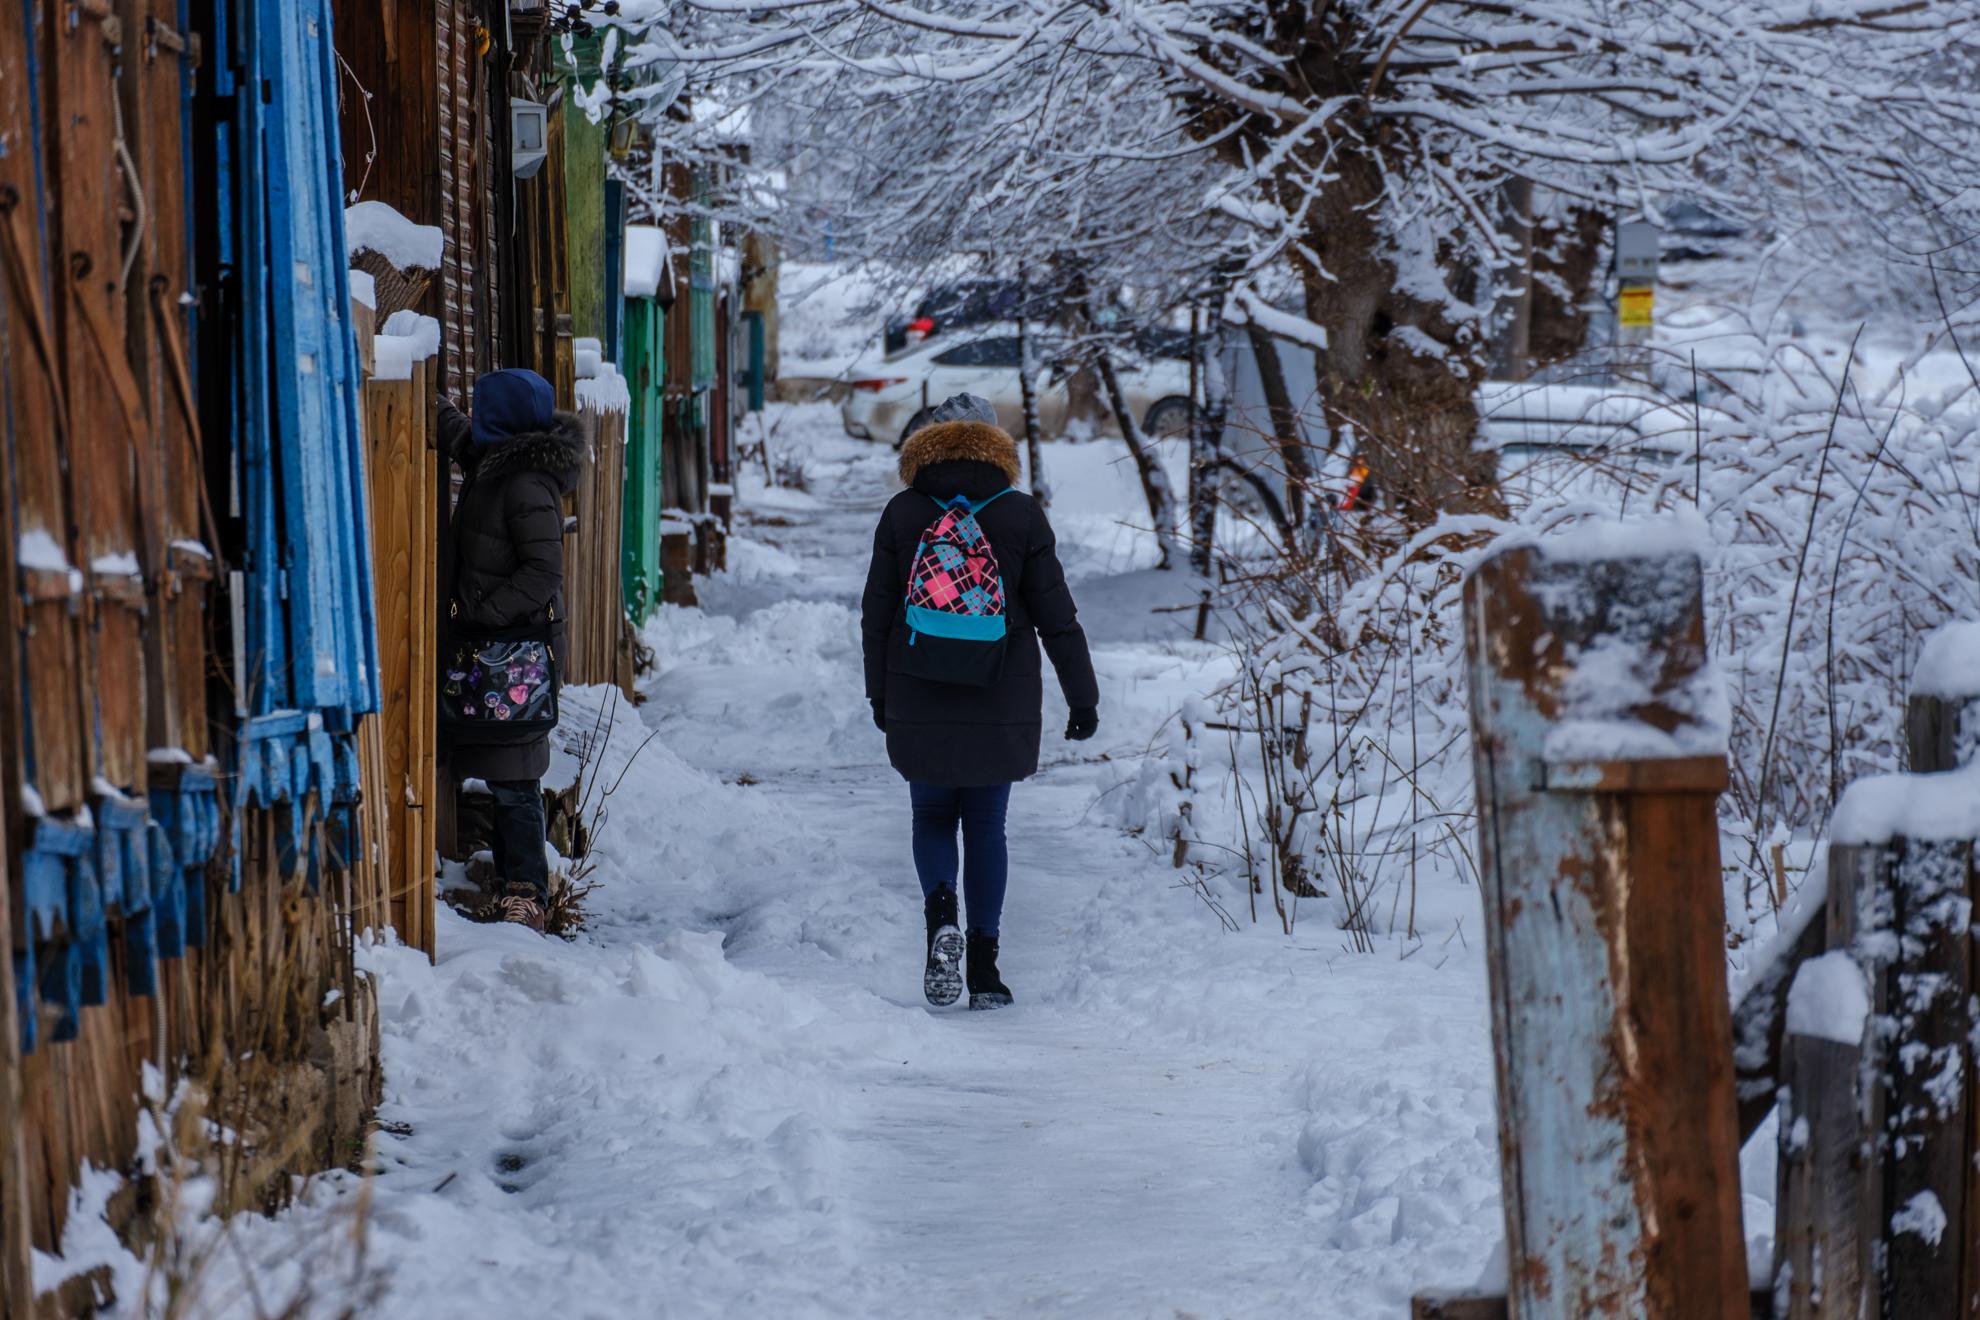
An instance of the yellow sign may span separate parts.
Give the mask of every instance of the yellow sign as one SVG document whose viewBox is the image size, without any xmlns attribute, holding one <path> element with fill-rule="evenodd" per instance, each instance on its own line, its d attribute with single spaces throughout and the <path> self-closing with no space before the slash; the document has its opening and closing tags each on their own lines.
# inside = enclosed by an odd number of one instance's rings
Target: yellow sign
<svg viewBox="0 0 1980 1320">
<path fill-rule="evenodd" d="M 1623 287 L 1619 293 L 1619 324 L 1624 327 L 1648 327 L 1653 324 L 1654 290 L 1652 286 Z"/>
</svg>

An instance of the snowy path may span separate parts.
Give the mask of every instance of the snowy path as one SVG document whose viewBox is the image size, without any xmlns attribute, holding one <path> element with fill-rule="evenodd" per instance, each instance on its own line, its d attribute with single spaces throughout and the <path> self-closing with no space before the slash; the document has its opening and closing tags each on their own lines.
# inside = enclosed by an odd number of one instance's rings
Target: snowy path
<svg viewBox="0 0 1980 1320">
<path fill-rule="evenodd" d="M 1103 680 L 1103 733 L 1083 749 L 1058 739 L 1064 708 L 1048 698 L 1045 771 L 1014 794 L 1004 968 L 1020 1002 L 999 1014 L 930 1010 L 919 996 L 920 902 L 907 847 L 908 805 L 860 694 L 854 601 L 891 455 L 837 438 L 817 410 L 799 410 L 780 443 L 803 446 L 814 493 L 748 491 L 730 575 L 705 585 L 702 611 L 668 611 L 649 634 L 662 664 L 637 712 L 624 709 L 604 768 L 616 775 L 646 727 L 658 735 L 625 776 L 599 835 L 593 927 L 572 945 L 442 917 L 440 966 L 379 949 L 388 1079 L 370 1228 L 381 1315 L 1000 1317 L 1398 1317 L 1416 1285 L 1470 1283 L 1497 1241 L 1499 1212 L 1481 962 L 1452 928 L 1408 956 L 1351 954 L 1329 923 L 1227 932 L 1144 842 L 1120 834 L 1095 807 L 1157 727 L 1220 658 L 1214 648 L 1167 640 L 1175 616 L 1149 613 L 1174 583 L 1130 572 L 1133 477 L 1107 470 L 1100 445 L 1062 451 L 1060 531 Z M 355 1201 L 356 1180 L 337 1179 L 282 1226 L 311 1225 Z M 254 1243 L 263 1274 L 298 1273 L 275 1230 Z M 598 692 L 575 692 L 570 714 L 597 709 Z"/>
</svg>

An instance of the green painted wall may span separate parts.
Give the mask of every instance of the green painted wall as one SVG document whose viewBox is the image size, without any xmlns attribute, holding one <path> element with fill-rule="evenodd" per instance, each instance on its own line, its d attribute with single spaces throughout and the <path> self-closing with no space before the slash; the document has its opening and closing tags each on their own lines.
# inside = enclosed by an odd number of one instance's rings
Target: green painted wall
<svg viewBox="0 0 1980 1320">
<path fill-rule="evenodd" d="M 662 500 L 660 469 L 662 392 L 665 376 L 663 311 L 655 299 L 627 299 L 622 360 L 632 399 L 626 441 L 626 477 L 623 500 L 622 577 L 627 611 L 635 626 L 643 625 L 660 602 L 662 587 L 660 528 Z"/>
<path fill-rule="evenodd" d="M 571 311 L 575 336 L 605 339 L 608 291 L 605 278 L 605 200 L 607 128 L 604 122 L 593 124 L 577 101 L 576 91 L 593 89 L 599 80 L 602 36 L 577 39 L 573 45 L 574 62 L 566 57 L 560 43 L 556 43 L 557 74 L 565 89 L 561 107 L 564 132 L 564 163 Z"/>
</svg>

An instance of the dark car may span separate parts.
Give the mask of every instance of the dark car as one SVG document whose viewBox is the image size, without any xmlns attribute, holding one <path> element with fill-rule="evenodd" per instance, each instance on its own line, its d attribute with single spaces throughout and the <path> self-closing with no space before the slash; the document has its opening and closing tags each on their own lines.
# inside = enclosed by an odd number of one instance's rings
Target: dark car
<svg viewBox="0 0 1980 1320">
<path fill-rule="evenodd" d="M 916 304 L 911 316 L 891 316 L 885 325 L 884 350 L 890 356 L 935 335 L 975 325 L 1018 319 L 1021 311 L 1028 319 L 1043 319 L 1050 313 L 1052 300 L 1043 290 L 1033 289 L 1027 306 L 1023 287 L 1016 281 L 977 279 L 936 286 Z"/>
</svg>

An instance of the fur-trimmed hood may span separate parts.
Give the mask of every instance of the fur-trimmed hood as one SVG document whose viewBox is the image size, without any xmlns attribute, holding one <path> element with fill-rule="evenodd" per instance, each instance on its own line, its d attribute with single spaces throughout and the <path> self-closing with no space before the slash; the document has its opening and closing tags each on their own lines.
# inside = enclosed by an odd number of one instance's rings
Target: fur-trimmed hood
<svg viewBox="0 0 1980 1320">
<path fill-rule="evenodd" d="M 455 440 L 452 459 L 481 481 L 497 481 L 520 471 L 540 471 L 554 478 L 565 492 L 575 487 L 578 475 L 589 457 L 589 448 L 575 412 L 556 411 L 548 429 L 521 433 L 492 446 L 476 446 L 465 431 Z"/>
<path fill-rule="evenodd" d="M 1022 470 L 1015 441 L 1007 432 L 997 426 L 975 421 L 948 421 L 927 426 L 911 434 L 901 450 L 898 473 L 904 485 L 913 487 L 922 471 L 938 462 L 977 462 L 996 467 L 1012 486 L 1020 482 Z"/>
</svg>

